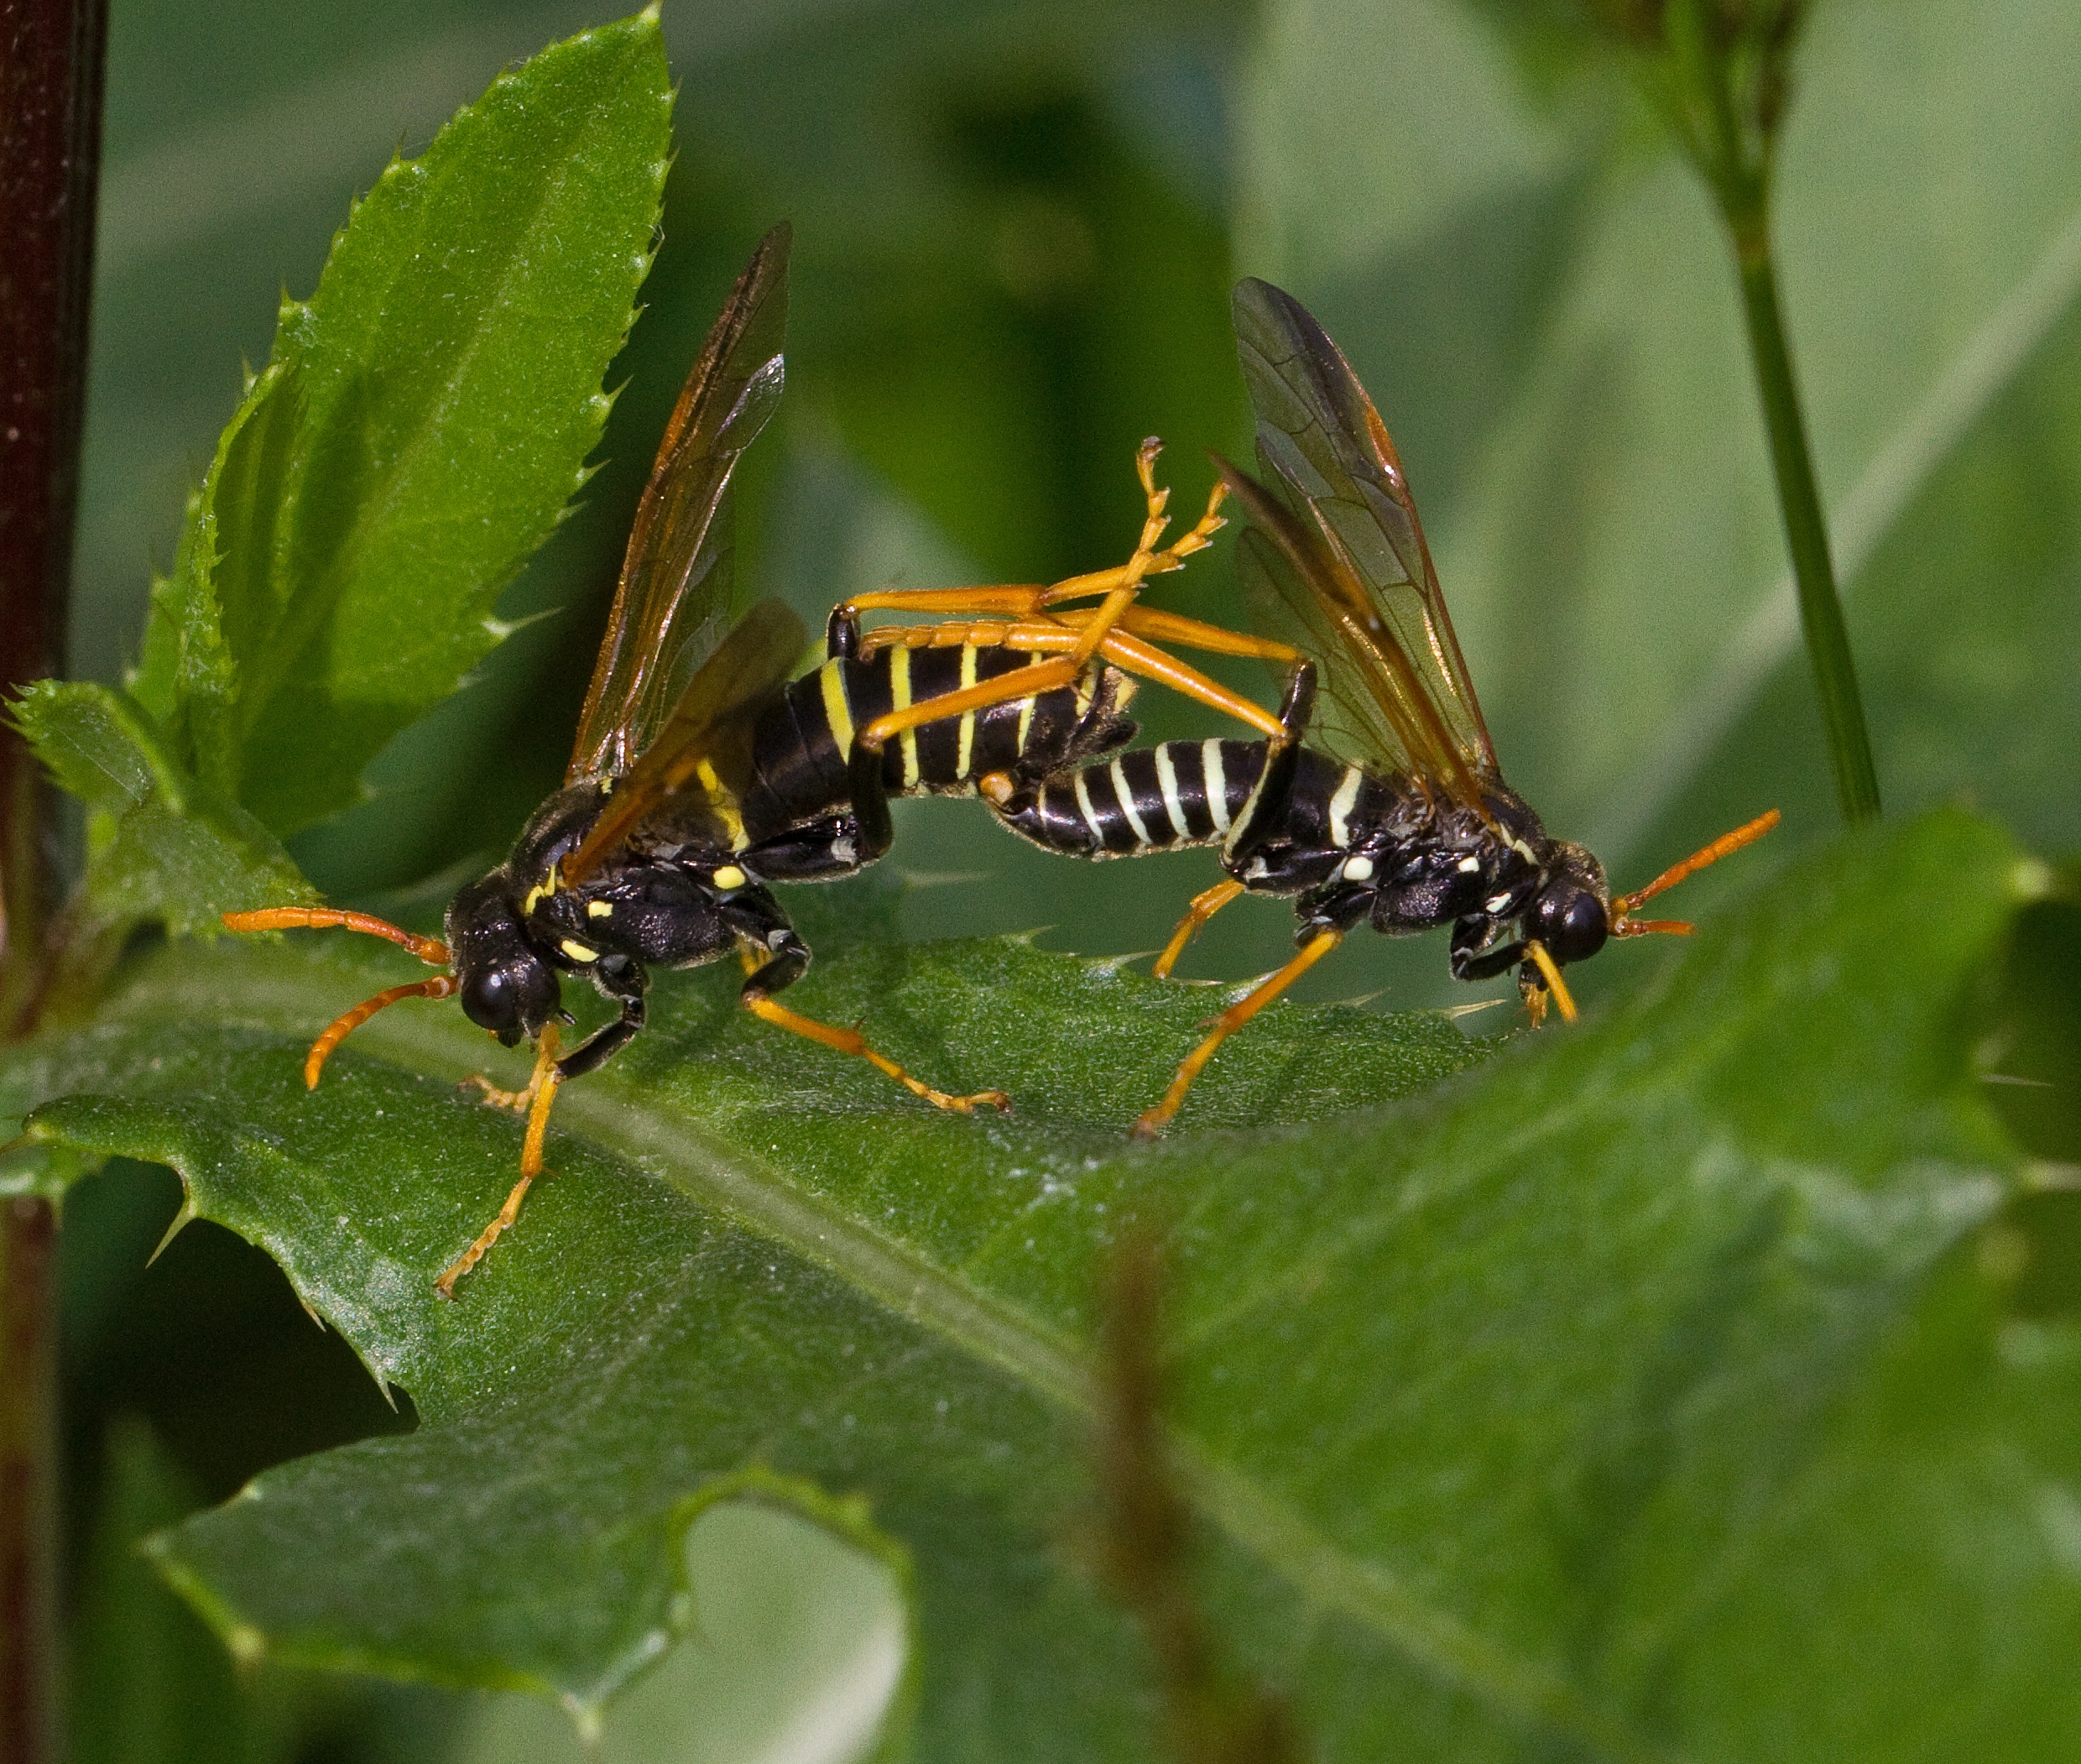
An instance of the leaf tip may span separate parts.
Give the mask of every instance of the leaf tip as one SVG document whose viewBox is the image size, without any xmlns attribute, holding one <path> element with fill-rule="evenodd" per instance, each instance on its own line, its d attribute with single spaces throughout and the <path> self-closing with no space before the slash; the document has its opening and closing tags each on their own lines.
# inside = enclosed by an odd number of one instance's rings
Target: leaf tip
<svg viewBox="0 0 2081 1764">
<path fill-rule="evenodd" d="M 191 1193 L 188 1190 L 183 1177 L 183 1202 L 147 1260 L 147 1267 L 153 1265 L 176 1238 L 199 1214 Z"/>
<path fill-rule="evenodd" d="M 1147 949 L 1108 956 L 1086 957 L 1077 958 L 1089 978 L 1100 980 L 1109 980 L 1116 978 L 1127 966 L 1160 953 L 1157 949 Z"/>
</svg>

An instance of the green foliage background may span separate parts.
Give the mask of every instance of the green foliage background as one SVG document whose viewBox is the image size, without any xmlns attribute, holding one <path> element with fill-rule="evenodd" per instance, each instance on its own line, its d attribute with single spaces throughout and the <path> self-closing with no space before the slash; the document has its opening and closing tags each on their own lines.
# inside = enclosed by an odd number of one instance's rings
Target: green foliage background
<svg viewBox="0 0 2081 1764">
<path fill-rule="evenodd" d="M 679 91 L 662 243 L 587 499 L 499 605 L 506 621 L 550 612 L 484 658 L 477 682 L 382 753 L 371 801 L 328 822 L 289 801 L 265 818 L 326 892 L 405 910 L 495 853 L 558 772 L 628 509 L 688 352 L 752 240 L 776 217 L 797 225 L 787 406 L 750 464 L 743 516 L 748 571 L 815 618 L 840 593 L 884 583 L 1045 578 L 1123 556 L 1140 516 L 1129 465 L 1140 435 L 1163 433 L 1181 507 L 1204 491 L 1203 446 L 1237 450 L 1248 431 L 1225 315 L 1228 284 L 1246 272 L 1292 287 L 1343 343 L 1400 440 L 1509 775 L 1557 830 L 1583 837 L 1630 879 L 1772 801 L 1788 817 L 1776 848 L 1693 886 L 1698 916 L 1832 831 L 1833 808 L 1793 621 L 1731 279 L 1705 200 L 1609 58 L 1544 8 L 1433 0 L 1372 8 L 1014 5 L 671 8 L 664 23 Z M 2081 629 L 2081 106 L 2071 87 L 2081 25 L 2065 5 L 1836 3 L 1811 25 L 1782 163 L 1780 208 L 1788 307 L 1891 810 L 1968 798 L 2042 851 L 2076 843 Z M 236 362 L 266 358 L 279 288 L 307 295 L 348 202 L 512 59 L 598 19 L 564 7 L 184 8 L 116 1 L 74 673 L 112 682 L 138 644 L 149 563 L 170 571 L 181 508 L 239 394 Z M 300 1679 L 242 1699 L 179 1606 L 151 1605 L 119 1542 L 295 1453 L 399 1426 L 338 1340 L 310 1333 L 270 1263 L 205 1226 L 138 1271 L 175 1202 L 169 1183 L 129 1166 L 81 1185 L 68 1207 L 66 1325 L 86 1612 L 155 1611 L 144 1650 L 179 1687 L 151 1704 L 170 1758 L 237 1716 L 252 1756 L 316 1746 L 554 1756 L 571 1741 L 520 1713 Z M 1052 866 L 947 805 L 919 805 L 899 832 L 911 888 L 875 900 L 915 937 L 1054 926 L 1040 943 L 1103 956 L 1154 945 L 1203 870 Z M 722 1535 L 707 1521 L 707 1584 L 743 1589 L 726 1629 L 788 1601 L 808 1548 L 848 1590 L 858 1621 L 801 1657 L 848 1658 L 895 1624 L 888 1578 L 792 1534 Z M 1442 950 L 1372 942 L 1320 976 L 1317 999 L 1391 988 L 1397 1005 L 1447 1001 Z M 1192 971 L 1233 977 L 1270 964 L 1289 935 L 1283 913 L 1243 905 L 1217 922 Z M 1175 583 L 1170 603 L 1230 617 L 1223 549 Z M 690 1690 L 676 1653 L 650 1694 L 717 1708 L 727 1647 Z M 1652 959 L 1628 950 L 1583 971 L 1586 994 L 1633 988 Z M 797 1659 L 769 1646 L 739 1661 L 759 1710 Z M 1880 1380 L 1857 1425 L 1901 1427 Z M 1874 965 L 1901 959 L 1900 928 L 1871 927 Z M 144 1151 L 135 1123 L 81 1141 Z M 161 983 L 206 990 L 222 954 Z M 1813 1511 L 1854 1511 L 1854 1490 L 1817 1491 Z M 722 996 L 698 978 L 681 987 L 696 1013 Z M 2000 859 L 1938 843 L 1990 877 Z M 1151 703 L 1156 733 L 1190 718 Z"/>
</svg>

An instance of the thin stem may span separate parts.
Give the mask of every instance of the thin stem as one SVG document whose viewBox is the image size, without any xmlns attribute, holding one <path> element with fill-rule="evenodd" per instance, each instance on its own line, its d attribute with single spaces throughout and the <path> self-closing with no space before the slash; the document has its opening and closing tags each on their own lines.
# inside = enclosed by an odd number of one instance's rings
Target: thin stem
<svg viewBox="0 0 2081 1764">
<path fill-rule="evenodd" d="M 106 0 L 0 0 L 0 691 L 8 693 L 60 669 L 79 471 L 106 24 Z M 54 1209 L 40 1198 L 0 1204 L 0 1756 L 24 1764 L 44 1764 L 61 1755 L 57 1691 L 59 1486 Z M 14 729 L 0 725 L 0 1040 L 30 1032 L 51 953 L 47 937 L 56 888 L 55 822 L 51 790 Z"/>
<path fill-rule="evenodd" d="M 1748 47 L 1759 59 L 1752 90 L 1738 96 L 1736 62 L 1741 48 L 1698 0 L 1672 0 L 1664 14 L 1666 41 L 1679 96 L 1672 109 L 1687 149 L 1720 208 L 1734 254 L 1806 642 L 1814 674 L 1842 813 L 1849 823 L 1878 817 L 1881 810 L 1875 768 L 1828 542 L 1827 530 L 1782 320 L 1768 214 L 1775 131 L 1781 113 L 1783 61 L 1796 24 L 1796 8 L 1763 25 L 1763 36 Z"/>
<path fill-rule="evenodd" d="M 56 1221 L 48 1201 L 24 1198 L 0 1202 L 0 1756 L 38 1764 L 58 1756 L 55 1710 L 59 1503 L 56 1468 L 57 1411 L 54 1318 Z"/>
<path fill-rule="evenodd" d="M 1739 252 L 1739 274 L 1751 351 L 1768 430 L 1784 527 L 1794 570 L 1804 638 L 1812 667 L 1843 816 L 1850 823 L 1877 818 L 1881 812 L 1879 786 L 1856 675 L 1828 547 L 1827 529 L 1811 462 L 1802 410 L 1782 325 L 1773 258 L 1769 253 L 1766 232 L 1762 250 Z"/>
</svg>

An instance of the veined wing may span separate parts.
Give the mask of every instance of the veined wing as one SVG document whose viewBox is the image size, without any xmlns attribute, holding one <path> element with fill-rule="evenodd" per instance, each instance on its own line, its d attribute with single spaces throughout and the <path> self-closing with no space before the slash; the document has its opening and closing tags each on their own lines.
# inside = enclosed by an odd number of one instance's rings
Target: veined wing
<svg viewBox="0 0 2081 1764">
<path fill-rule="evenodd" d="M 671 415 L 634 521 L 613 607 L 579 723 L 566 783 L 624 773 L 654 743 L 729 623 L 732 547 L 725 494 L 737 459 L 765 425 L 782 394 L 787 264 L 792 230 L 784 222 L 763 238 L 703 344 Z"/>
<path fill-rule="evenodd" d="M 681 818 L 705 809 L 726 825 L 733 820 L 740 789 L 748 775 L 753 718 L 759 705 L 785 681 L 807 645 L 806 633 L 794 613 L 776 598 L 757 603 L 719 642 L 693 676 L 660 731 L 618 782 L 585 840 L 560 869 L 566 885 L 578 883 L 597 869 L 608 853 L 667 817 Z"/>
<path fill-rule="evenodd" d="M 1258 530 L 1242 556 L 1296 618 L 1330 703 L 1341 710 L 1348 759 L 1406 771 L 1479 811 L 1483 785 L 1499 779 L 1494 749 L 1458 644 L 1400 462 L 1384 424 L 1348 362 L 1306 309 L 1284 292 L 1254 279 L 1239 284 L 1232 303 L 1243 373 L 1256 414 L 1260 459 L 1275 493 L 1224 463 L 1222 471 Z"/>
</svg>

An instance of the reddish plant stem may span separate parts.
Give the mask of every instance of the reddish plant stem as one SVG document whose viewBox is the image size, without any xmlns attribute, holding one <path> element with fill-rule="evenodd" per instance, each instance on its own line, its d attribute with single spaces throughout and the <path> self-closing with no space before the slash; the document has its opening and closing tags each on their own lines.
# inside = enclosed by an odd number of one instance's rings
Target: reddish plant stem
<svg viewBox="0 0 2081 1764">
<path fill-rule="evenodd" d="M 0 1202 L 0 1757 L 36 1764 L 59 1756 L 55 1704 L 59 1503 L 55 1459 L 57 1432 L 56 1370 L 54 1349 L 55 1220 L 49 1202 L 26 1198 Z"/>
<path fill-rule="evenodd" d="M 80 468 L 106 24 L 106 0 L 0 0 L 0 693 L 60 671 Z M 0 1759 L 42 1764 L 60 1756 L 57 1707 L 59 1501 L 54 1211 L 47 1201 L 27 1198 L 0 1204 Z M 56 822 L 50 789 L 15 730 L 0 731 L 0 1039 L 18 1038 L 32 1028 L 56 884 Z"/>
</svg>

